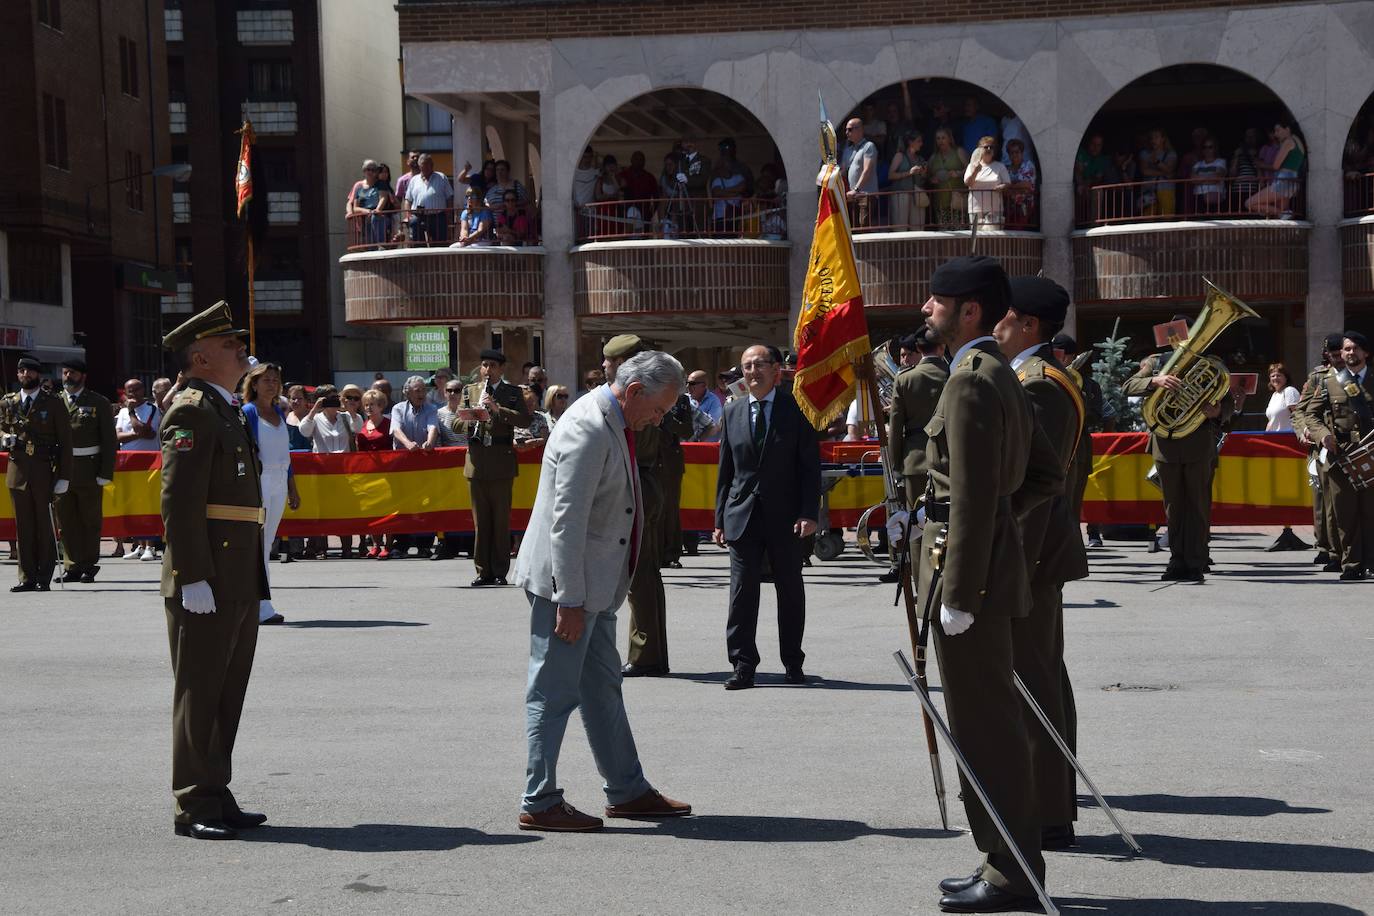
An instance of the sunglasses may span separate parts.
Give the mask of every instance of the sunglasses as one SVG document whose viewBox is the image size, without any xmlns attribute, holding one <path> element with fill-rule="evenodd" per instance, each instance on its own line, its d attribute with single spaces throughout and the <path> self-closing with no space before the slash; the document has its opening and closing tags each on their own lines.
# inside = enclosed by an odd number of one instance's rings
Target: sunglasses
<svg viewBox="0 0 1374 916">
<path fill-rule="evenodd" d="M 566 393 L 560 393 L 555 395 L 555 400 L 568 400 L 570 396 Z"/>
<path fill-rule="evenodd" d="M 361 397 L 357 395 L 346 395 L 343 400 L 354 401 L 361 401 Z"/>
</svg>

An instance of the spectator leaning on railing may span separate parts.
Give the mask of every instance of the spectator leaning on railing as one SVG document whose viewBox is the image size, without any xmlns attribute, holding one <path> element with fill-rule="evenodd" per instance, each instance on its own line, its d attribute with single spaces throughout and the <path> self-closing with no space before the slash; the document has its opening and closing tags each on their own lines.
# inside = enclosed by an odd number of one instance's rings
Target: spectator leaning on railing
<svg viewBox="0 0 1374 916">
<path fill-rule="evenodd" d="M 927 210 L 930 204 L 930 197 L 923 189 L 929 165 L 921 154 L 924 143 L 922 134 L 914 130 L 909 130 L 900 137 L 898 148 L 889 165 L 889 190 L 891 197 L 890 223 L 894 228 L 918 230 L 924 228 Z"/>
<path fill-rule="evenodd" d="M 355 184 L 346 208 L 346 216 L 352 224 L 358 227 L 355 237 L 363 244 L 381 244 L 389 240 L 388 219 L 381 213 L 390 208 L 386 206 L 391 200 L 391 192 L 378 182 L 379 165 L 375 160 L 369 159 L 362 164 L 363 178 Z"/>
<path fill-rule="evenodd" d="M 460 216 L 459 236 L 458 245 L 462 247 L 491 245 L 494 237 L 493 228 L 493 215 L 486 202 L 476 189 L 469 187 L 466 193 L 466 205 Z"/>
<path fill-rule="evenodd" d="M 953 132 L 948 128 L 942 127 L 936 130 L 934 137 L 935 149 L 928 162 L 928 173 L 931 177 L 930 185 L 934 190 L 935 220 L 937 225 L 943 227 L 962 224 L 964 220 L 965 197 L 963 177 L 969 158 L 962 148 L 955 145 Z"/>
<path fill-rule="evenodd" d="M 995 137 L 987 135 L 980 138 L 965 170 L 964 181 L 969 190 L 968 211 L 970 221 L 975 221 L 980 225 L 1001 225 L 1004 219 L 1002 192 L 1011 183 L 1006 167 L 994 157 Z"/>
<path fill-rule="evenodd" d="M 1285 219 L 1292 219 L 1292 198 L 1298 193 L 1298 179 L 1305 165 L 1306 153 L 1305 145 L 1294 131 L 1294 124 L 1287 120 L 1279 120 L 1274 126 L 1273 135 L 1279 144 L 1268 164 L 1274 169 L 1274 181 L 1251 197 L 1245 204 L 1247 210 L 1269 216 L 1280 216 Z"/>
<path fill-rule="evenodd" d="M 1140 193 L 1138 203 L 1141 216 L 1163 216 L 1172 215 L 1176 212 L 1175 185 L 1174 179 L 1177 173 L 1178 157 L 1163 129 L 1154 127 L 1148 134 L 1148 147 L 1139 153 L 1139 173 L 1141 181 L 1150 182 Z"/>
<path fill-rule="evenodd" d="M 1004 195 L 1004 203 L 1007 213 L 1006 221 L 1009 227 L 1026 228 L 1036 223 L 1036 194 L 1037 172 L 1034 160 L 1026 153 L 1024 140 L 1012 139 L 1007 143 L 1009 184 Z"/>
<path fill-rule="evenodd" d="M 853 203 L 853 221 L 856 226 L 869 226 L 872 221 L 870 196 L 878 191 L 877 149 L 871 141 L 865 138 L 863 122 L 858 118 L 851 118 L 845 124 L 845 139 L 840 158 L 839 166 L 847 181 L 846 198 Z"/>
<path fill-rule="evenodd" d="M 1228 174 L 1226 160 L 1217 155 L 1217 142 L 1209 137 L 1202 144 L 1198 157 L 1191 166 L 1191 177 L 1195 179 L 1192 189 L 1194 212 L 1211 213 L 1221 211 L 1226 178 Z M 1217 179 L 1204 181 L 1199 179 Z"/>
<path fill-rule="evenodd" d="M 496 160 L 494 164 L 495 174 L 495 181 L 486 189 L 485 198 L 488 206 L 494 208 L 498 201 L 504 203 L 508 192 L 514 192 L 519 203 L 523 205 L 527 199 L 526 191 L 521 182 L 512 177 L 510 163 L 506 160 Z"/>
<path fill-rule="evenodd" d="M 454 194 L 452 187 L 444 175 L 434 169 L 432 157 L 428 153 L 420 155 L 420 173 L 411 177 L 408 184 L 405 205 L 406 219 L 411 228 L 411 238 L 414 242 L 427 244 L 446 242 L 448 237 L 448 222 L 447 211 L 453 206 Z"/>
</svg>

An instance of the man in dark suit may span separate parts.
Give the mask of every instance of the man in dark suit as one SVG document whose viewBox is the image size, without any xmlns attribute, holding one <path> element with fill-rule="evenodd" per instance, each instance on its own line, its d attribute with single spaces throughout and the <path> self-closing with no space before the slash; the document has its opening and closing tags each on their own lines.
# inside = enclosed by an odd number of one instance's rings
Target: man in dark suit
<svg viewBox="0 0 1374 916">
<path fill-rule="evenodd" d="M 720 546 L 729 546 L 731 559 L 730 603 L 726 634 L 728 657 L 735 670 L 724 686 L 728 691 L 752 687 L 760 658 L 756 643 L 761 568 L 765 554 L 769 559 L 777 595 L 780 654 L 788 683 L 804 684 L 802 640 L 805 621 L 805 597 L 802 579 L 801 539 L 816 532 L 820 490 L 820 464 L 817 437 L 791 395 L 778 387 L 782 372 L 782 355 L 775 346 L 753 345 L 744 352 L 740 365 L 750 394 L 727 405 L 722 419 L 714 540 Z"/>
</svg>

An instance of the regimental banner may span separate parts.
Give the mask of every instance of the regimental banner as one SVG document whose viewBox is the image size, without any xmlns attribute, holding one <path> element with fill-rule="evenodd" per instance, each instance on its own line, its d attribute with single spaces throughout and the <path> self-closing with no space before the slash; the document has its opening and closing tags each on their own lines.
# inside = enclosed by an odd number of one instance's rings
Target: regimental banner
<svg viewBox="0 0 1374 916">
<path fill-rule="evenodd" d="M 303 506 L 296 512 L 287 511 L 279 533 L 288 536 L 472 531 L 469 490 L 462 473 L 465 448 L 409 452 L 394 451 L 319 455 L 293 452 L 292 465 Z M 1289 433 L 1279 434 L 1235 434 L 1227 438 L 1214 484 L 1212 520 L 1215 525 L 1305 525 L 1311 522 L 1311 494 L 1306 475 L 1307 452 Z M 1094 469 L 1088 484 L 1083 511 L 1084 521 L 1106 524 L 1163 524 L 1164 516 L 1159 491 L 1144 479 L 1152 463 L 1144 433 L 1093 435 Z M 104 489 L 105 537 L 147 537 L 160 535 L 160 452 L 119 452 L 114 485 Z M 876 443 L 822 443 L 827 478 L 830 525 L 853 528 L 863 510 L 883 501 L 882 478 L 857 473 L 875 460 Z M 686 443 L 684 447 L 686 466 L 682 487 L 681 516 L 683 530 L 709 531 L 713 528 L 718 448 L 714 443 Z M 519 466 L 512 501 L 512 529 L 521 530 L 527 522 L 537 490 L 542 448 L 518 450 Z M 0 541 L 15 538 L 11 500 L 0 498 Z M 0 453 L 0 473 L 8 460 Z"/>
</svg>

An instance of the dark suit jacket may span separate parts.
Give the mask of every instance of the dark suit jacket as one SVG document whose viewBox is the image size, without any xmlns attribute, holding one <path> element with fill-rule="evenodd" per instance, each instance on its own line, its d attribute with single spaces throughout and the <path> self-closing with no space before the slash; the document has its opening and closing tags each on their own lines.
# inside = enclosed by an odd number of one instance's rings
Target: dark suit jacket
<svg viewBox="0 0 1374 916">
<path fill-rule="evenodd" d="M 769 416 L 766 438 L 761 454 L 753 444 L 748 397 L 739 398 L 725 405 L 720 444 L 715 525 L 729 542 L 742 536 L 754 512 L 761 512 L 767 531 L 788 530 L 799 519 L 817 520 L 819 512 L 820 482 L 819 448 L 816 435 L 791 395 L 778 387 Z"/>
</svg>

